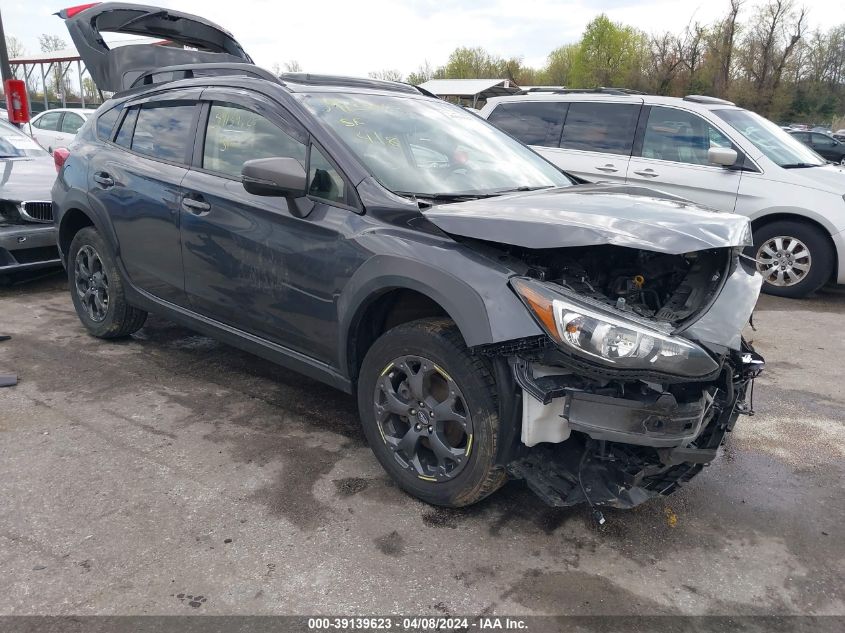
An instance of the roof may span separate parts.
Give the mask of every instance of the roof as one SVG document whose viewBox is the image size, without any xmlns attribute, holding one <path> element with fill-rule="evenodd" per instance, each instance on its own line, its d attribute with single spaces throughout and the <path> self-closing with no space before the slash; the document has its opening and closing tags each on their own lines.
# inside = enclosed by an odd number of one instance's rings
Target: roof
<svg viewBox="0 0 845 633">
<path fill-rule="evenodd" d="M 418 86 L 440 97 L 450 96 L 465 97 L 469 98 L 477 96 L 485 99 L 497 96 L 511 95 L 520 91 L 519 87 L 509 80 L 497 79 L 432 79 Z"/>
<path fill-rule="evenodd" d="M 67 62 L 82 60 L 75 48 L 67 48 L 60 50 L 36 54 L 37 55 L 26 55 L 8 60 L 11 64 L 33 64 L 44 63 Z"/>
</svg>

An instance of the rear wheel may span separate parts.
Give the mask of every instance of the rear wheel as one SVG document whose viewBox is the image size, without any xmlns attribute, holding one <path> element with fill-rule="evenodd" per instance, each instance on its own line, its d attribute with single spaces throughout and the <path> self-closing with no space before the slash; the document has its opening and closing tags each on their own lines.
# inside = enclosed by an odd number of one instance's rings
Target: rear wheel
<svg viewBox="0 0 845 633">
<path fill-rule="evenodd" d="M 67 269 L 71 295 L 77 314 L 81 322 L 92 335 L 102 338 L 116 338 L 130 335 L 142 327 L 147 317 L 147 313 L 129 305 L 126 299 L 122 282 L 113 257 L 104 240 L 93 227 L 84 227 L 73 237 L 68 253 Z"/>
<path fill-rule="evenodd" d="M 754 245 L 752 254 L 757 262 L 757 269 L 764 277 L 763 292 L 774 295 L 795 298 L 803 297 L 817 290 L 829 280 L 833 269 L 834 252 L 828 238 L 821 229 L 805 222 L 789 220 L 780 220 L 764 225 L 754 232 Z"/>
<path fill-rule="evenodd" d="M 507 480 L 504 470 L 494 465 L 498 420 L 495 383 L 485 362 L 468 351 L 453 321 L 443 319 L 424 319 L 401 325 L 390 330 L 375 342 L 364 359 L 358 386 L 359 411 L 366 437 L 378 460 L 399 486 L 412 495 L 431 504 L 456 507 L 472 504 L 491 494 Z"/>
</svg>

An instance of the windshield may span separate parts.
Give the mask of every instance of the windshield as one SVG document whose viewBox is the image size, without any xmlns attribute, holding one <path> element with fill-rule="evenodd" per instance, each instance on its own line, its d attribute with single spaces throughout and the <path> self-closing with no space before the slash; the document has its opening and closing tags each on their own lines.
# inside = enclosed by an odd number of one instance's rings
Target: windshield
<svg viewBox="0 0 845 633">
<path fill-rule="evenodd" d="M 824 165 L 826 161 L 809 148 L 770 121 L 752 112 L 739 109 L 721 109 L 713 112 L 741 134 L 768 158 L 782 167 L 808 167 Z"/>
<path fill-rule="evenodd" d="M 468 111 L 435 99 L 422 99 L 382 95 L 321 93 L 301 95 L 302 103 L 318 118 L 336 133 L 385 187 L 397 193 L 446 198 L 450 197 L 493 195 L 507 191 L 567 186 L 573 184 L 563 173 L 527 148 Z"/>
<path fill-rule="evenodd" d="M 0 122 L 0 158 L 10 158 L 44 156 L 49 154 L 44 150 L 31 138 L 23 134 L 16 128 L 12 125 L 5 122 Z"/>
</svg>

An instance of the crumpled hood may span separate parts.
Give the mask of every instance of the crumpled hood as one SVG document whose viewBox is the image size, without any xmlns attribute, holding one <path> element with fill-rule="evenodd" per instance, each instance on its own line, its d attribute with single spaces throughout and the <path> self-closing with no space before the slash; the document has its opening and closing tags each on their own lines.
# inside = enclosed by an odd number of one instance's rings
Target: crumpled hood
<svg viewBox="0 0 845 633">
<path fill-rule="evenodd" d="M 0 159 L 0 199 L 14 201 L 51 201 L 51 189 L 56 177 L 56 172 L 53 159 L 48 157 L 34 157 L 6 159 Z"/>
<path fill-rule="evenodd" d="M 647 188 L 612 184 L 590 184 L 547 190 L 510 194 L 497 197 L 435 206 L 423 211 L 424 216 L 446 233 L 534 249 L 586 246 L 609 244 L 671 254 L 679 254 L 714 248 L 750 245 L 751 235 L 749 220 L 744 216 L 716 211 L 668 194 Z"/>
</svg>

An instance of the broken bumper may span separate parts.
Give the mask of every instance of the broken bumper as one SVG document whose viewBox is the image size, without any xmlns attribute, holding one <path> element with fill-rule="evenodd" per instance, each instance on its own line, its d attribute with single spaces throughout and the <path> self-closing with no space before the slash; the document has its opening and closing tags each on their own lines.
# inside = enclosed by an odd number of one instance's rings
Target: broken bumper
<svg viewBox="0 0 845 633">
<path fill-rule="evenodd" d="M 511 476 L 525 480 L 530 488 L 551 506 L 568 506 L 587 501 L 591 504 L 630 508 L 658 495 L 668 494 L 700 472 L 704 465 L 715 459 L 719 447 L 741 413 L 749 412 L 746 398 L 754 378 L 763 370 L 763 359 L 744 343 L 742 352 L 734 352 L 726 362 L 719 377 L 710 383 L 700 385 L 699 397 L 680 402 L 670 393 L 654 394 L 630 393 L 621 398 L 567 386 L 567 375 L 536 377 L 529 363 L 513 356 L 510 361 L 514 380 L 522 389 L 521 454 L 506 465 Z"/>
</svg>

